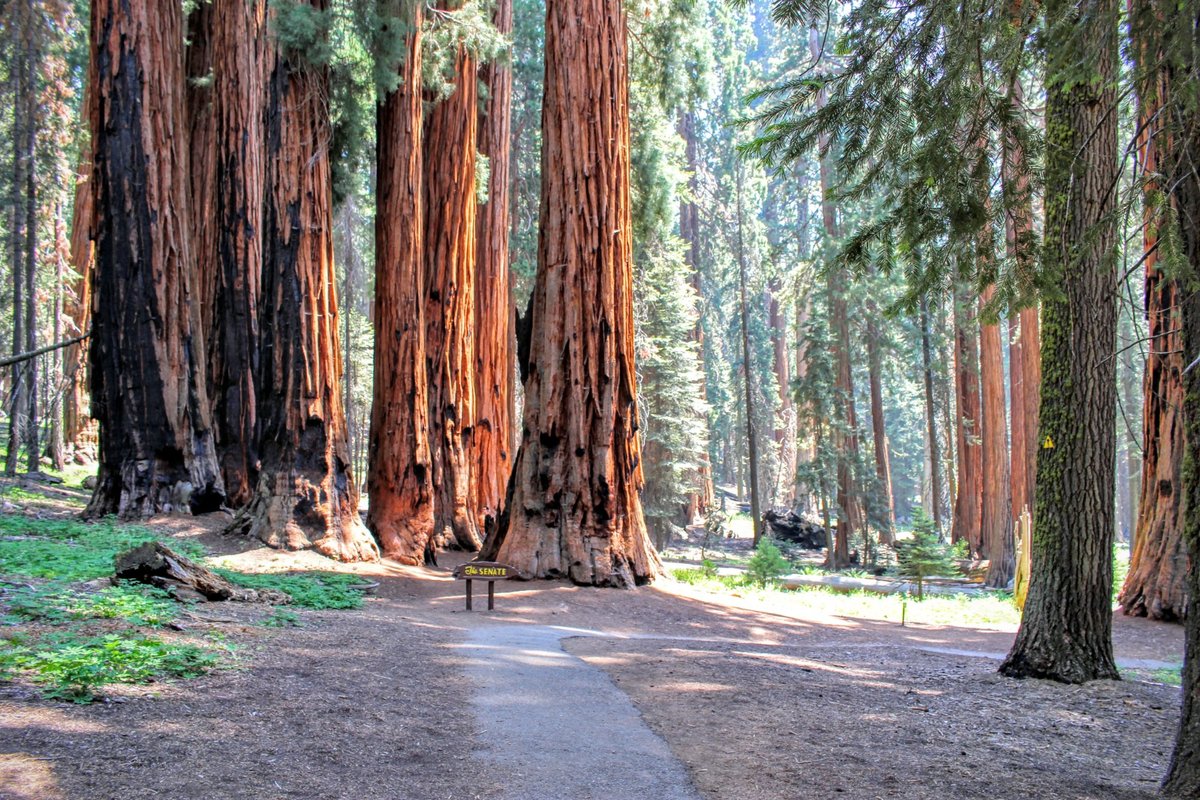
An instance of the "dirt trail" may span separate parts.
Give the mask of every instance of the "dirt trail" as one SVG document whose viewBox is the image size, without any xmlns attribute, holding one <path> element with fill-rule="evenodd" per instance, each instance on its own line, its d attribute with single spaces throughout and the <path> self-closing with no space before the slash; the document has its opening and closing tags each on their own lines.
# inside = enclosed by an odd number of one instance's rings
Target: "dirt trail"
<svg viewBox="0 0 1200 800">
<path fill-rule="evenodd" d="M 1069 687 L 999 678 L 991 660 L 938 651 L 1005 652 L 1012 631 L 897 625 L 741 607 L 676 584 L 633 592 L 581 589 L 560 584 L 497 584 L 497 612 L 463 612 L 462 585 L 448 578 L 450 563 L 437 572 L 386 565 L 356 569 L 381 581 L 375 596 L 358 612 L 301 612 L 302 628 L 273 631 L 248 623 L 221 628 L 240 648 L 243 666 L 188 683 L 120 690 L 115 702 L 82 707 L 49 703 L 18 687 L 0 687 L 0 799 L 85 800 L 200 797 L 221 800 L 433 799 L 530 800 L 561 797 L 702 798 L 852 797 L 1149 798 L 1164 768 L 1177 721 L 1178 689 L 1131 682 Z M 1115 625 L 1119 657 L 1168 661 L 1182 652 L 1180 628 L 1120 618 Z M 308 558 L 258 551 L 233 555 L 241 567 L 304 565 Z"/>
</svg>

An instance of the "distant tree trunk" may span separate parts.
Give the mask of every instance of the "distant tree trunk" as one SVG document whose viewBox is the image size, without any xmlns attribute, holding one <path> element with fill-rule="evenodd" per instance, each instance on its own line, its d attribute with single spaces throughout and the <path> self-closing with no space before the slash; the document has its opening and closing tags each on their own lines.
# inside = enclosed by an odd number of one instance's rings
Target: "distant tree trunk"
<svg viewBox="0 0 1200 800">
<path fill-rule="evenodd" d="M 985 583 L 991 588 L 1004 588 L 1012 581 L 1015 573 L 1015 548 L 1011 508 L 1006 407 L 1001 333 L 999 323 L 981 324 L 980 371 L 982 406 L 982 491 L 981 540 L 990 561 Z M 995 286 L 989 286 L 980 297 L 980 315 L 994 296 Z"/>
<path fill-rule="evenodd" d="M 263 0 L 213 0 L 210 49 L 213 73 L 214 189 L 214 258 L 208 269 L 215 273 L 211 314 L 210 357 L 214 428 L 229 505 L 240 508 L 250 501 L 256 488 L 259 453 L 257 438 L 258 414 L 255 383 L 258 366 L 259 330 L 258 311 L 263 270 L 263 218 L 266 195 L 266 116 L 267 7 Z"/>
<path fill-rule="evenodd" d="M 12 304 L 12 355 L 16 356 L 26 351 L 25 320 L 26 271 L 23 262 L 26 254 L 25 207 L 22 201 L 26 174 L 32 167 L 29 150 L 35 134 L 34 121 L 28 117 L 26 98 L 35 94 L 28 54 L 17 44 L 17 55 L 11 67 L 14 103 L 12 109 L 12 172 L 9 201 L 10 207 L 9 243 L 11 254 Z M 24 362 L 12 364 L 10 394 L 8 407 L 9 425 L 5 472 L 9 478 L 17 474 L 21 446 L 24 440 L 24 423 L 28 405 L 26 379 L 30 364 Z M 14 8 L 11 33 L 14 42 L 27 38 L 32 10 L 28 3 L 19 3 Z"/>
<path fill-rule="evenodd" d="M 737 254 L 740 298 L 739 309 L 743 365 L 744 410 L 749 472 L 749 488 L 753 534 L 753 543 L 756 547 L 761 540 L 762 512 L 760 497 L 759 466 L 757 434 L 754 423 L 755 412 L 753 400 L 753 369 L 750 346 L 747 293 L 747 276 L 748 268 L 745 254 L 743 233 L 744 213 L 742 194 L 742 168 L 739 161 L 736 179 L 737 206 L 736 210 Z"/>
<path fill-rule="evenodd" d="M 49 405 L 50 428 L 46 452 L 54 469 L 61 471 L 65 466 L 64 443 L 62 432 L 62 391 L 65 387 L 62 354 L 62 350 L 53 353 L 51 376 L 48 388 L 54 388 Z M 66 263 L 69 253 L 64 227 L 62 202 L 57 202 L 53 212 L 55 272 L 54 299 L 52 310 L 52 342 L 59 342 L 63 340 L 62 322 L 63 318 L 66 275 Z M 59 170 L 56 176 L 60 186 L 67 186 L 66 176 Z"/>
<path fill-rule="evenodd" d="M 329 75 L 325 68 L 301 62 L 302 55 L 278 50 L 268 71 L 266 192 L 258 383 L 255 395 L 273 400 L 260 409 L 258 434 L 261 450 L 261 463 L 254 497 L 233 522 L 230 530 L 257 538 L 271 546 L 293 550 L 309 548 L 343 561 L 372 560 L 379 552 L 359 516 L 357 486 L 352 476 L 340 387 L 342 368 L 332 237 L 329 93 Z M 313 8 L 324 11 L 324 0 L 317 0 Z"/>
<path fill-rule="evenodd" d="M 88 153 L 76 179 L 75 195 L 70 234 L 70 263 L 75 275 L 72 290 L 68 296 L 64 315 L 71 320 L 72 336 L 81 335 L 91 328 L 91 292 L 94 264 L 94 252 L 92 232 L 93 209 L 92 156 Z M 78 443 L 89 416 L 86 398 L 88 348 L 83 342 L 66 347 L 62 355 L 65 381 L 63 419 L 63 436 L 65 441 L 74 445 Z M 83 113 L 88 114 L 91 107 L 94 81 L 89 68 L 88 85 L 84 92 Z"/>
<path fill-rule="evenodd" d="M 1159 150 L 1172 147 L 1166 137 L 1169 77 L 1165 69 L 1155 69 L 1153 78 L 1141 81 L 1139 95 L 1138 172 L 1146 180 L 1142 238 L 1145 267 L 1145 306 L 1150 338 L 1144 376 L 1143 452 L 1141 466 L 1140 512 L 1136 524 L 1130 569 L 1118 599 L 1125 614 L 1168 620 L 1182 620 L 1186 616 L 1188 563 L 1183 536 L 1185 494 L 1181 482 L 1184 447 L 1184 369 L 1186 365 L 1180 312 L 1184 292 L 1179 280 L 1161 267 L 1158 254 L 1161 211 L 1155 205 L 1154 197 L 1163 191 L 1156 178 L 1166 166 Z M 1141 54 L 1144 63 L 1149 55 Z"/>
<path fill-rule="evenodd" d="M 25 273 L 24 318 L 25 352 L 32 352 L 37 349 L 37 243 L 38 221 L 37 150 L 38 90 L 34 65 L 40 62 L 41 56 L 34 38 L 35 34 L 30 30 L 27 34 L 29 41 L 25 56 L 30 62 L 25 68 L 28 76 L 27 93 L 24 97 L 27 141 L 25 148 L 26 165 L 25 174 L 24 212 L 25 252 L 23 262 Z M 27 471 L 34 474 L 40 470 L 40 442 L 38 398 L 38 359 L 32 359 L 22 366 L 27 376 L 25 390 L 25 418 Z"/>
<path fill-rule="evenodd" d="M 642 480 L 639 454 L 634 345 L 626 18 L 621 0 L 547 0 L 541 228 L 537 277 L 533 298 L 531 347 L 525 389 L 523 437 L 510 484 L 506 513 L 483 553 L 539 577 L 565 576 L 577 583 L 628 587 L 650 581 L 662 570 L 647 534 L 639 496 Z"/>
<path fill-rule="evenodd" d="M 1119 677 L 1112 654 L 1111 614 L 1115 417 L 1115 209 L 1118 172 L 1116 93 L 1117 59 L 1117 12 L 1115 0 L 1047 0 L 1044 13 L 1058 24 L 1046 66 L 1046 221 L 1043 265 L 1049 282 L 1060 291 L 1045 295 L 1043 314 L 1045 354 L 1040 424 L 1043 443 L 1039 454 L 1031 584 L 1016 642 L 1000 670 L 1009 676 L 1046 678 L 1072 683 Z"/>
<path fill-rule="evenodd" d="M 477 201 L 475 183 L 477 132 L 477 84 L 475 60 L 460 43 L 455 62 L 456 75 L 454 93 L 433 105 L 426 117 L 424 133 L 425 259 L 425 302 L 430 424 L 429 440 L 433 461 L 435 536 L 439 545 L 455 544 L 466 551 L 478 550 L 481 542 L 472 469 L 476 403 L 474 289 L 476 265 L 476 225 Z M 444 8 L 458 8 L 462 2 L 451 0 Z"/>
<path fill-rule="evenodd" d="M 865 529 L 865 516 L 861 497 L 854 474 L 854 466 L 858 460 L 858 424 L 850 359 L 851 349 L 848 305 L 846 295 L 847 277 L 844 268 L 836 267 L 827 271 L 827 289 L 830 299 L 829 311 L 835 363 L 835 404 L 839 410 L 837 423 L 831 432 L 835 451 L 838 455 L 838 485 L 837 489 L 838 523 L 834 551 L 827 555 L 829 567 L 837 569 L 847 566 L 850 560 L 850 540 Z M 822 215 L 826 236 L 835 241 L 841 237 L 836 210 L 831 198 L 832 182 L 832 154 L 828 152 L 830 144 L 826 137 L 821 138 L 820 178 L 822 194 Z M 821 41 L 817 30 L 812 28 L 809 37 L 810 53 L 815 60 L 821 53 Z M 824 107 L 826 93 L 822 89 L 817 98 L 818 107 Z"/>
<path fill-rule="evenodd" d="M 983 548 L 982 531 L 982 495 L 983 489 L 981 433 L 981 399 L 980 394 L 978 341 L 975 331 L 975 314 L 970 299 L 959 292 L 956 299 L 955 320 L 955 390 L 957 405 L 957 427 L 958 475 L 952 534 L 952 542 L 965 541 L 972 553 L 979 554 Z"/>
<path fill-rule="evenodd" d="M 96 81 L 89 110 L 94 151 L 93 198 L 96 262 L 93 281 L 93 320 L 90 352 L 93 410 L 101 425 L 99 480 L 86 513 L 90 516 L 142 517 L 187 506 L 194 514 L 217 509 L 224 500 L 224 490 L 215 457 L 203 369 L 205 345 L 198 335 L 188 222 L 188 155 L 186 139 L 175 135 L 184 122 L 183 20 L 179 4 L 124 0 L 96 0 L 91 7 L 91 53 Z"/>
<path fill-rule="evenodd" d="M 876 474 L 886 507 L 886 519 L 880 531 L 880 544 L 892 544 L 894 539 L 895 517 L 895 502 L 892 484 L 890 458 L 888 450 L 882 390 L 882 355 L 881 350 L 878 307 L 873 299 L 868 298 L 866 332 L 868 363 L 868 376 L 873 436 L 873 444 Z"/>
<path fill-rule="evenodd" d="M 377 125 L 377 188 L 375 288 L 375 355 L 368 488 L 370 498 L 367 523 L 379 541 L 385 556 L 410 565 L 421 564 L 434 530 L 432 473 L 428 420 L 429 411 L 425 348 L 423 235 L 421 45 L 423 0 L 394 0 L 388 11 L 406 27 L 406 44 L 397 89 L 381 101 Z"/>
<path fill-rule="evenodd" d="M 489 159 L 488 201 L 479 212 L 477 240 L 477 273 L 475 281 L 475 335 L 476 407 L 473 437 L 473 469 L 480 526 L 484 531 L 498 520 L 512 463 L 512 421 L 510 417 L 514 375 L 508 253 L 510 160 L 513 76 L 510 65 L 498 59 L 482 68 L 481 81 L 487 88 L 487 110 L 479 124 L 478 151 Z M 513 0 L 501 0 L 495 6 L 493 21 L 500 34 L 511 35 L 513 25 Z"/>
<path fill-rule="evenodd" d="M 690 271 L 691 284 L 698 298 L 703 298 L 700 269 L 701 248 L 699 212 L 695 199 L 699 184 L 697 174 L 699 162 L 695 115 L 690 111 L 685 111 L 679 116 L 679 134 L 684 139 L 686 165 L 689 172 L 689 196 L 681 201 L 679 215 L 680 236 L 688 246 L 685 253 Z M 708 454 L 706 451 L 701 457 L 696 490 L 689 496 L 686 513 L 686 523 L 690 524 L 695 520 L 708 514 L 715 500 L 712 469 Z M 701 373 L 704 377 L 702 387 L 707 397 L 707 387 L 703 364 L 705 344 L 701 317 L 698 313 L 692 336 L 701 359 Z"/>
<path fill-rule="evenodd" d="M 922 296 L 921 301 L 920 315 L 922 350 L 922 362 L 925 390 L 925 402 L 927 433 L 927 446 L 929 450 L 932 494 L 932 517 L 940 538 L 942 534 L 942 503 L 939 446 L 936 429 L 936 415 L 934 399 L 931 340 L 929 315 L 926 300 Z"/>
</svg>

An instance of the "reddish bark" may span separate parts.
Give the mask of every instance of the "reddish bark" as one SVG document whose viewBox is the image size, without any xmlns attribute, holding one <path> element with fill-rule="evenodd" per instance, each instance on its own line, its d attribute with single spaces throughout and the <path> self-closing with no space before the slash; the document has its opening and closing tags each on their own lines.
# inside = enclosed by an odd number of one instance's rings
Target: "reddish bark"
<svg viewBox="0 0 1200 800">
<path fill-rule="evenodd" d="M 867 310 L 866 339 L 868 358 L 868 374 L 873 440 L 873 446 L 876 474 L 887 510 L 886 520 L 879 531 L 880 544 L 891 544 L 894 540 L 895 506 L 882 393 L 882 360 L 879 325 L 879 312 L 874 299 L 867 298 Z"/>
<path fill-rule="evenodd" d="M 90 42 L 95 85 L 89 109 L 94 149 L 93 196 L 96 267 L 93 282 L 93 330 L 90 353 L 93 410 L 101 425 L 99 480 L 86 513 L 93 516 L 141 517 L 186 506 L 196 513 L 219 507 L 224 494 L 214 454 L 203 371 L 204 343 L 199 336 L 190 245 L 187 142 L 175 134 L 184 124 L 183 18 L 179 4 L 98 0 L 92 6 Z"/>
<path fill-rule="evenodd" d="M 377 134 L 377 177 L 374 392 L 371 423 L 371 454 L 368 477 L 369 508 L 367 522 L 387 557 L 415 566 L 423 561 L 434 527 L 431 457 L 428 436 L 428 400 L 425 355 L 422 160 L 421 27 L 424 3 L 419 0 L 397 0 L 390 10 L 407 29 L 404 61 L 399 66 L 399 85 L 380 105 Z"/>
<path fill-rule="evenodd" d="M 436 103 L 426 116 L 424 131 L 424 161 L 425 235 L 424 239 L 426 350 L 428 367 L 429 439 L 432 456 L 434 493 L 434 534 L 439 546 L 454 544 L 465 550 L 478 550 L 481 542 L 478 526 L 477 497 L 473 483 L 472 456 L 476 406 L 474 288 L 476 264 L 477 202 L 475 180 L 477 133 L 477 83 L 474 58 L 459 44 L 454 93 Z"/>
<path fill-rule="evenodd" d="M 975 315 L 971 301 L 960 293 L 957 299 L 955 313 L 955 394 L 958 413 L 956 423 L 957 437 L 958 473 L 953 519 L 952 542 L 966 541 L 972 553 L 979 554 L 982 548 L 981 528 L 982 522 L 982 453 L 978 342 L 975 332 Z"/>
<path fill-rule="evenodd" d="M 276 52 L 269 68 L 264 260 L 257 396 L 271 398 L 260 414 L 261 465 L 254 498 L 232 523 L 232 529 L 260 539 L 270 546 L 289 549 L 311 548 L 338 560 L 368 560 L 378 557 L 377 547 L 358 515 L 358 489 L 352 477 L 340 387 L 342 368 L 334 262 L 330 160 L 329 76 L 327 69 L 302 63 L 300 54 Z M 324 0 L 316 0 L 313 7 L 324 11 Z"/>
<path fill-rule="evenodd" d="M 486 529 L 498 519 L 511 467 L 511 410 L 514 375 L 512 318 L 513 310 L 510 300 L 508 239 L 509 225 L 509 176 L 513 77 L 510 65 L 497 60 L 481 69 L 481 82 L 487 87 L 488 101 L 487 112 L 480 121 L 478 149 L 489 160 L 488 200 L 479 211 L 477 245 L 477 274 L 475 280 L 475 335 L 476 411 L 473 436 L 474 478 L 481 529 Z M 513 27 L 513 0 L 498 0 L 492 19 L 499 33 L 510 35 Z"/>
<path fill-rule="evenodd" d="M 980 373 L 982 404 L 981 446 L 982 490 L 981 523 L 981 541 L 990 563 L 985 583 L 994 588 L 1003 588 L 1013 579 L 1015 567 L 1013 524 L 1011 508 L 1003 358 L 1000 326 L 998 322 L 981 324 Z M 989 286 L 980 296 L 980 315 L 995 295 L 995 286 Z"/>
<path fill-rule="evenodd" d="M 213 0 L 210 53 L 213 66 L 214 209 L 215 229 L 211 264 L 200 261 L 202 273 L 213 272 L 212 330 L 209 339 L 214 431 L 229 505 L 240 508 L 251 500 L 257 481 L 257 408 L 255 385 L 259 331 L 258 312 L 263 264 L 263 208 L 266 195 L 265 122 L 267 39 L 267 4 L 262 0 Z"/>
<path fill-rule="evenodd" d="M 483 556 L 511 564 L 536 577 L 567 577 L 579 584 L 627 586 L 648 582 L 660 573 L 661 565 L 648 538 L 638 493 L 642 484 L 638 442 L 634 340 L 626 19 L 621 0 L 548 0 L 547 7 L 545 99 L 543 109 L 543 156 L 542 221 L 525 396 L 523 436 L 509 489 L 510 499 L 496 535 L 490 537 Z"/>
<path fill-rule="evenodd" d="M 1143 217 L 1142 240 L 1145 263 L 1145 305 L 1150 341 L 1144 376 L 1143 456 L 1139 513 L 1136 524 L 1130 570 L 1118 599 L 1125 614 L 1168 620 L 1184 620 L 1187 612 L 1187 579 L 1188 561 L 1183 537 L 1184 493 L 1181 482 L 1185 427 L 1183 417 L 1185 352 L 1181 325 L 1182 289 L 1178 280 L 1163 270 L 1158 257 L 1158 231 L 1163 222 L 1153 202 L 1147 202 Z M 1172 145 L 1165 140 L 1168 76 L 1157 71 L 1154 79 L 1146 82 L 1139 94 L 1138 171 L 1146 180 L 1144 191 L 1149 199 L 1162 190 L 1156 177 L 1165 167 L 1160 152 Z"/>
</svg>

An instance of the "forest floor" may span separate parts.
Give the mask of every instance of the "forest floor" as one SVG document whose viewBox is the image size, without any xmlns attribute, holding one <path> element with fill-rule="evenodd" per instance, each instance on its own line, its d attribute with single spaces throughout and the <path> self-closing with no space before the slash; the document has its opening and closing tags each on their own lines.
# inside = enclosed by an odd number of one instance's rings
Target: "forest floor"
<svg viewBox="0 0 1200 800">
<path fill-rule="evenodd" d="M 1015 632 L 1011 625 L 907 625 L 817 612 L 787 602 L 787 596 L 741 597 L 667 580 L 635 592 L 583 589 L 558 583 L 498 583 L 495 612 L 463 609 L 463 585 L 448 575 L 456 557 L 429 571 L 390 564 L 339 566 L 313 555 L 279 553 L 220 536 L 220 519 L 162 519 L 154 527 L 206 545 L 223 565 L 249 571 L 336 569 L 370 576 L 380 585 L 358 611 L 296 611 L 300 627 L 277 629 L 259 625 L 265 611 L 250 606 L 208 605 L 198 617 L 238 649 L 237 665 L 194 680 L 107 689 L 105 701 L 83 706 L 49 701 L 21 682 L 0 685 L 0 799 L 69 800 L 161 798 L 448 798 L 739 798 L 1035 798 L 1112 800 L 1153 797 L 1166 767 L 1178 720 L 1179 688 L 1146 681 L 1099 682 L 1080 687 L 1002 678 L 995 671 Z M 1182 628 L 1118 616 L 1113 626 L 1117 655 L 1127 665 L 1150 668 L 1182 661 Z"/>
</svg>

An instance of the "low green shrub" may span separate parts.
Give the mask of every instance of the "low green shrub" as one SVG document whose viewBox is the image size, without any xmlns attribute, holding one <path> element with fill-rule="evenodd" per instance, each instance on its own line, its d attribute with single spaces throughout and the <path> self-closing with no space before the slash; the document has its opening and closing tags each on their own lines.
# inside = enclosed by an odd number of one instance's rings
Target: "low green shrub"
<svg viewBox="0 0 1200 800">
<path fill-rule="evenodd" d="M 776 545 L 767 539 L 763 539 L 759 543 L 748 563 L 747 568 L 748 574 L 752 582 L 760 587 L 764 587 L 775 581 L 789 570 L 790 566 Z"/>
</svg>

